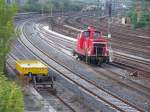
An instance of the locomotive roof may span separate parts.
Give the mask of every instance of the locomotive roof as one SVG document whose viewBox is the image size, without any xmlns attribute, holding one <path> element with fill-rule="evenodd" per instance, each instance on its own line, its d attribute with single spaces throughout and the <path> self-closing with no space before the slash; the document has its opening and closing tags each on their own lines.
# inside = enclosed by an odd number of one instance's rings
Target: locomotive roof
<svg viewBox="0 0 150 112">
<path fill-rule="evenodd" d="M 93 27 L 89 26 L 88 28 L 84 30 L 79 30 L 82 32 L 89 31 L 98 32 L 102 33 L 103 32 L 99 31 Z"/>
</svg>

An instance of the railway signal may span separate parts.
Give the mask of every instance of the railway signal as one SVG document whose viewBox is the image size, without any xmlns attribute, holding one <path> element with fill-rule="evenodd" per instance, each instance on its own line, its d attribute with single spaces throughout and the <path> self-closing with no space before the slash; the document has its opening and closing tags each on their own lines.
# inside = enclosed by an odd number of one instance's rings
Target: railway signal
<svg viewBox="0 0 150 112">
<path fill-rule="evenodd" d="M 108 13 L 109 17 L 108 18 L 108 30 L 107 28 L 108 34 L 107 38 L 110 39 L 111 37 L 111 30 L 110 32 L 111 27 L 112 15 L 112 1 L 110 0 L 107 2 Z M 112 44 L 109 40 L 108 44 L 109 48 L 109 61 L 112 62 L 113 53 L 112 48 Z"/>
</svg>

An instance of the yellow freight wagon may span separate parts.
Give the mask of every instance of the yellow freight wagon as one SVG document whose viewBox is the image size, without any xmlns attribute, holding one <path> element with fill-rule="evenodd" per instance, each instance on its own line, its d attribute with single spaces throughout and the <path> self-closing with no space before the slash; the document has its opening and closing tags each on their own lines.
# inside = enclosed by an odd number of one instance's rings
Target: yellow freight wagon
<svg viewBox="0 0 150 112">
<path fill-rule="evenodd" d="M 37 60 L 17 60 L 16 63 L 16 70 L 22 75 L 30 75 L 28 74 L 37 75 L 48 75 L 48 66 Z"/>
</svg>

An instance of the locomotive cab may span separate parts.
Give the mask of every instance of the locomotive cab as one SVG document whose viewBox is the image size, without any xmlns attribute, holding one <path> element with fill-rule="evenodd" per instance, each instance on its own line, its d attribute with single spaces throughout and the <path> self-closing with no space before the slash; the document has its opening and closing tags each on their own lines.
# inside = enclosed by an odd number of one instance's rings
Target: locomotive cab
<svg viewBox="0 0 150 112">
<path fill-rule="evenodd" d="M 74 55 L 77 55 L 77 58 L 81 60 L 85 60 L 86 62 L 93 63 L 93 62 L 97 64 L 100 63 L 109 62 L 109 54 L 108 39 L 105 38 L 102 34 L 102 32 L 98 31 L 91 27 L 90 27 L 86 30 L 81 32 L 79 36 L 78 37 L 77 41 L 76 48 L 74 51 Z"/>
</svg>

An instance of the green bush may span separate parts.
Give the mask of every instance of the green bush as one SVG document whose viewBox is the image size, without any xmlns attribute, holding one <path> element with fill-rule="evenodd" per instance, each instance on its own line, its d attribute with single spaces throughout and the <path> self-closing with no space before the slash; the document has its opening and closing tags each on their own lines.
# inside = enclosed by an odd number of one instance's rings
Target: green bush
<svg viewBox="0 0 150 112">
<path fill-rule="evenodd" d="M 22 10 L 34 12 L 35 11 L 40 11 L 41 10 L 41 6 L 38 1 L 38 0 L 37 1 L 33 0 L 28 0 L 26 4 L 22 7 L 24 9 Z"/>
<path fill-rule="evenodd" d="M 141 21 L 137 22 L 135 25 L 134 23 L 134 28 L 140 28 L 145 26 L 147 24 L 143 21 Z"/>
<path fill-rule="evenodd" d="M 130 18 L 131 24 L 135 25 L 137 22 L 137 15 L 135 10 L 133 8 L 130 12 L 129 10 L 128 17 Z"/>
<path fill-rule="evenodd" d="M 21 90 L 14 82 L 7 81 L 9 80 L 5 77 L 6 76 L 0 75 L 0 112 L 23 112 L 24 110 L 23 102 L 23 98 Z"/>
<path fill-rule="evenodd" d="M 8 79 L 3 75 L 5 71 L 4 69 L 5 63 L 5 58 L 8 53 L 10 50 L 10 44 L 13 38 L 11 37 L 15 37 L 16 34 L 14 24 L 14 17 L 17 11 L 17 8 L 15 4 L 10 5 L 6 4 L 5 0 L 0 0 L 0 59 L 1 57 L 0 62 L 0 112 L 22 112 L 24 111 L 23 102 L 23 97 L 21 91 L 21 89 L 13 82 L 8 81 Z"/>
<path fill-rule="evenodd" d="M 59 0 L 61 1 L 55 0 L 48 0 L 44 2 L 43 0 L 43 3 L 39 3 L 39 1 L 37 0 L 38 1 L 32 0 L 28 0 L 26 4 L 24 5 L 26 6 L 21 7 L 24 9 L 22 10 L 29 11 L 41 11 L 42 7 L 44 10 L 44 12 L 49 12 L 52 7 L 53 9 L 53 11 L 63 11 L 61 10 L 66 11 L 74 11 L 81 10 L 83 2 L 82 4 L 82 2 L 67 0 Z"/>
<path fill-rule="evenodd" d="M 141 10 L 142 14 L 141 12 L 141 17 L 140 17 L 138 22 L 137 20 L 137 13 L 135 9 L 137 8 L 133 8 L 129 11 L 128 16 L 129 17 L 133 28 L 138 28 L 143 27 L 147 25 L 150 25 L 150 13 L 146 10 L 150 8 L 150 3 L 148 2 L 144 2 Z"/>
<path fill-rule="evenodd" d="M 1 58 L 0 56 L 1 60 L 0 63 L 1 67 L 0 68 L 0 72 L 2 72 L 5 58 L 10 49 L 10 44 L 12 39 L 14 39 L 11 37 L 15 37 L 15 29 L 13 21 L 14 21 L 14 15 L 16 14 L 17 10 L 17 8 L 15 4 L 10 5 L 6 4 L 5 0 L 0 0 L 0 54 Z"/>
<path fill-rule="evenodd" d="M 150 23 L 150 13 L 143 13 L 141 18 L 140 21 L 142 21 L 148 24 Z"/>
</svg>

